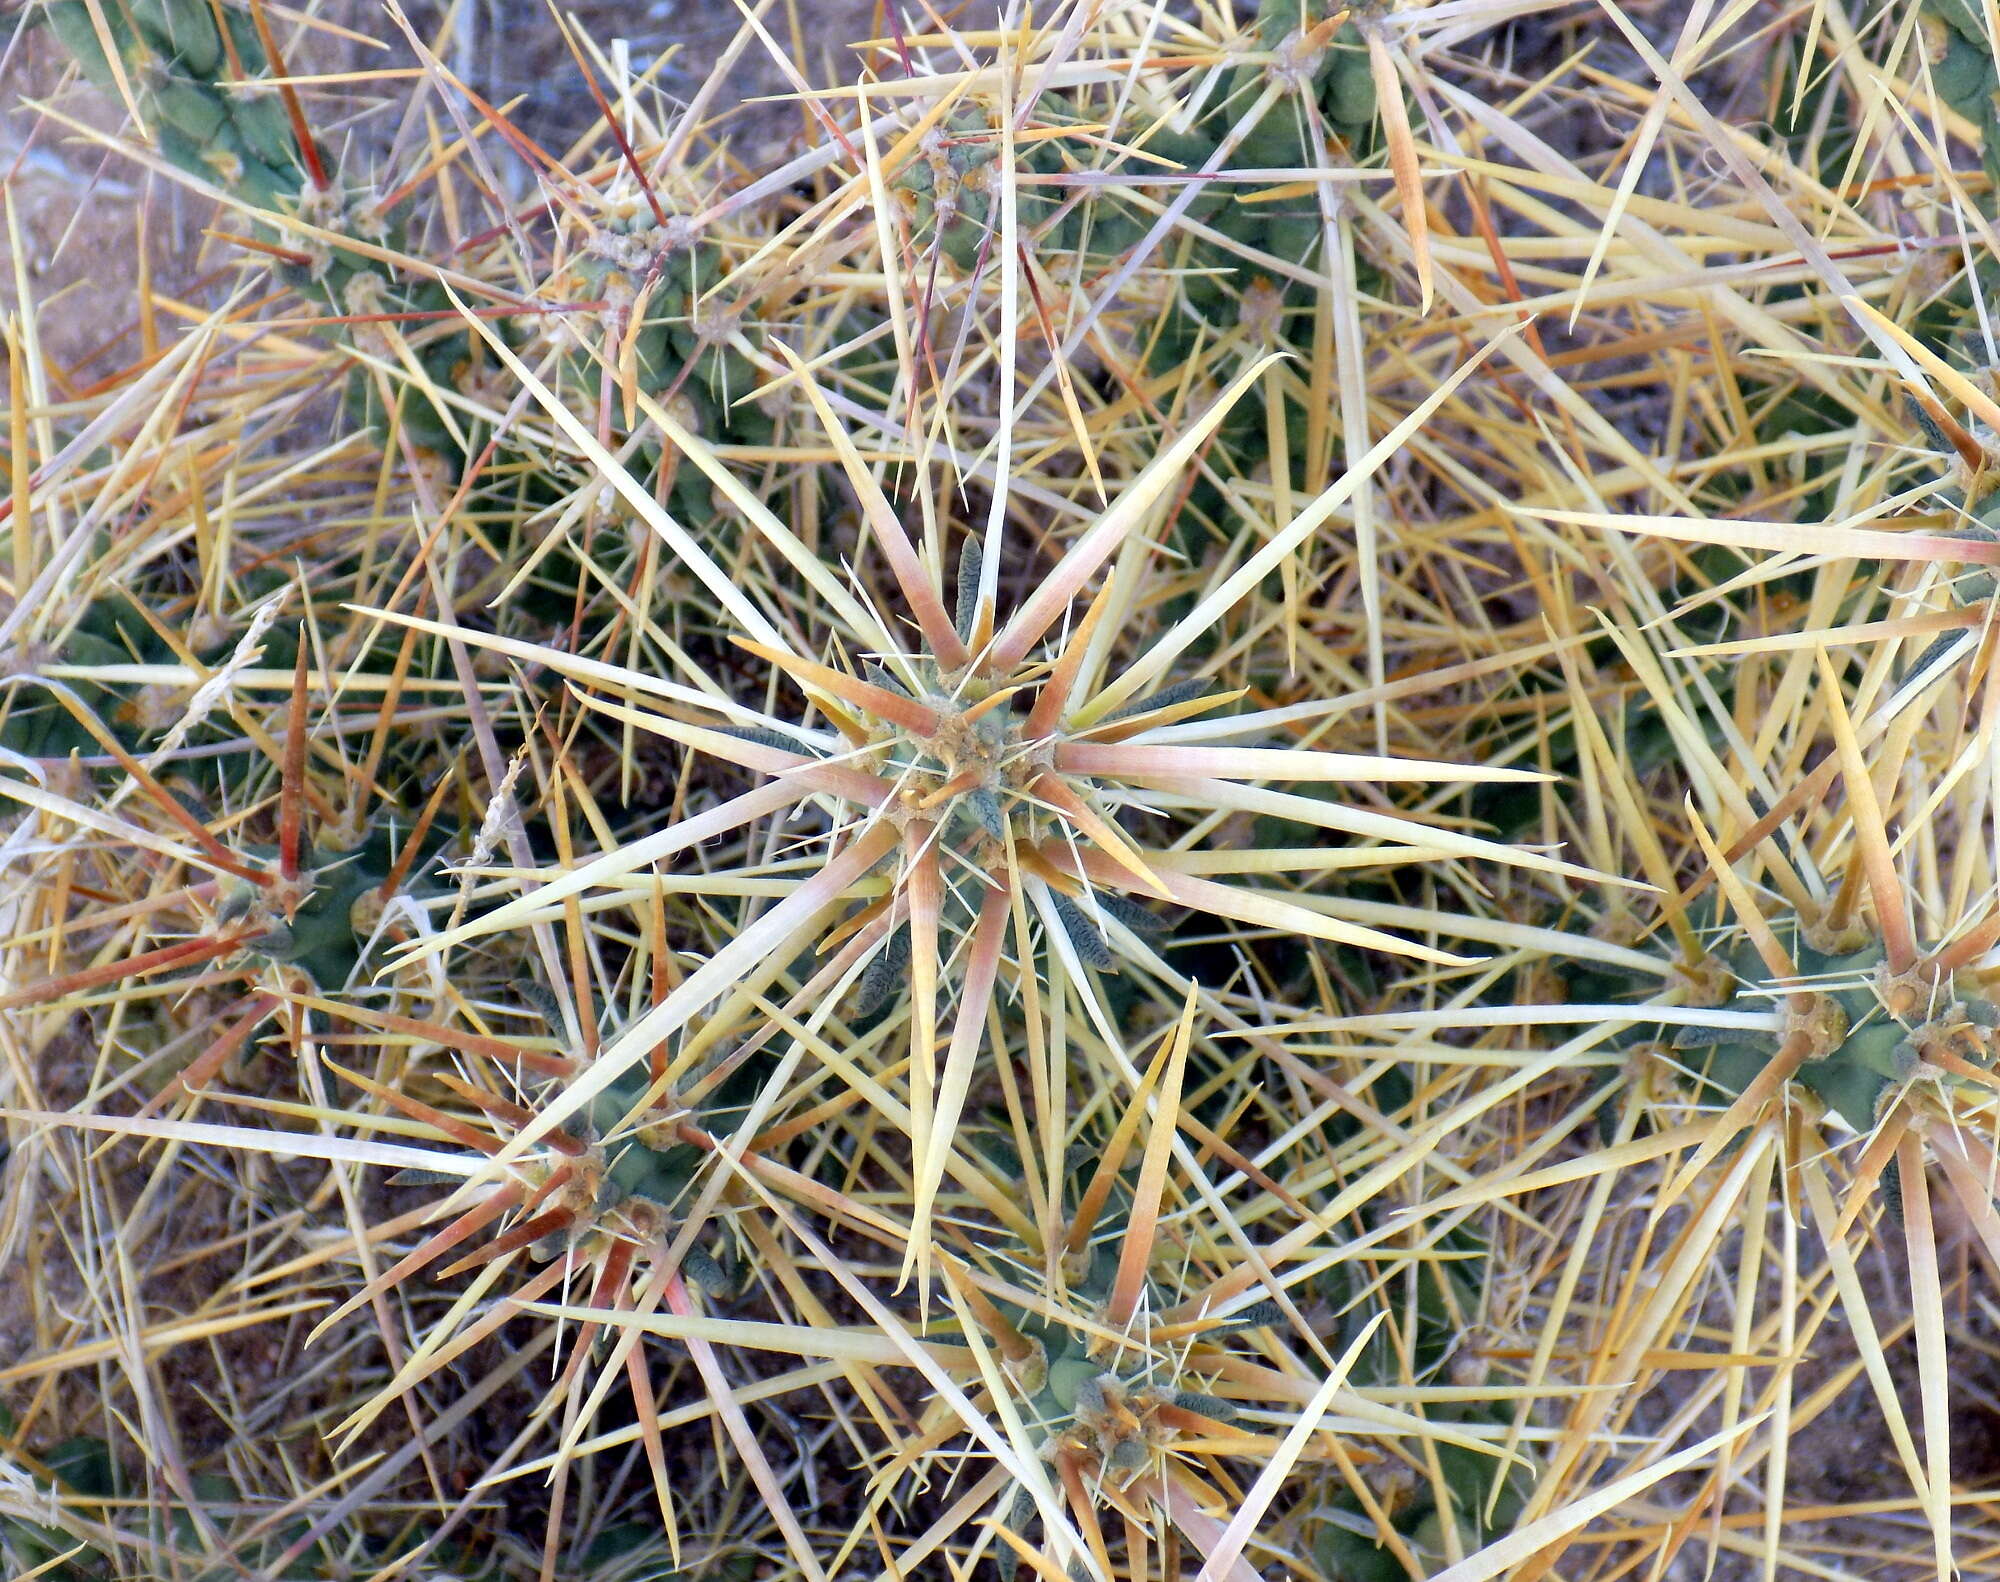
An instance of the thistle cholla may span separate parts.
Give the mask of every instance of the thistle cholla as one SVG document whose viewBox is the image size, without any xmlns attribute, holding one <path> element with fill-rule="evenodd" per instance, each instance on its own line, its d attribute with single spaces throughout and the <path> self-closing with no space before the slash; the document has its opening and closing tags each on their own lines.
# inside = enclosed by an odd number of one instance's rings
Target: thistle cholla
<svg viewBox="0 0 2000 1582">
<path fill-rule="evenodd" d="M 714 596 L 738 643 L 804 694 L 815 714 L 789 720 L 664 678 L 497 636 L 467 638 L 570 678 L 597 711 L 769 779 L 768 783 L 664 831 L 608 851 L 415 948 L 432 952 L 553 916 L 564 901 L 807 800 L 822 809 L 825 861 L 606 1048 L 600 1060 L 522 1135 L 524 1147 L 583 1107 L 720 993 L 753 998 L 811 945 L 830 955 L 795 1002 L 820 1018 L 877 951 L 908 949 L 909 1099 L 892 1118 L 909 1130 L 916 1156 L 916 1264 L 926 1259 L 925 1225 L 983 1042 L 1011 938 L 1017 995 L 1060 994 L 1067 984 L 1111 1043 L 1118 1039 L 1089 974 L 1120 959 L 1175 987 L 1187 986 L 1098 891 L 1182 906 L 1236 924 L 1445 964 L 1465 958 L 1346 918 L 1340 898 L 1298 897 L 1205 876 L 1298 869 L 1298 851 L 1197 854 L 1144 848 L 1117 821 L 1123 808 L 1167 811 L 1192 820 L 1239 813 L 1281 819 L 1361 838 L 1362 853 L 1327 845 L 1304 858 L 1308 871 L 1425 858 L 1482 859 L 1589 878 L 1546 854 L 1255 782 L 1471 784 L 1535 779 L 1520 770 L 1237 742 L 1263 740 L 1316 711 L 1309 707 L 1199 719 L 1242 693 L 1207 690 L 1209 677 L 1167 675 L 1346 495 L 1338 483 L 1105 681 L 1110 659 L 1147 626 L 1146 536 L 1171 485 L 1269 360 L 1252 365 L 1067 545 L 1004 624 L 994 615 L 1005 514 L 960 559 L 952 603 L 824 396 L 801 374 L 902 605 L 900 622 L 881 617 L 870 584 L 839 581 L 770 509 L 736 484 L 730 498 L 768 545 L 798 569 L 817 604 L 766 613 L 496 339 L 493 347 Z M 703 441 L 641 398 L 670 443 L 726 489 L 735 482 Z M 1114 555 L 1121 559 L 1068 631 L 1049 638 Z M 828 659 L 808 658 L 783 631 L 825 629 Z M 1388 446 L 1426 417 L 1449 383 L 1383 441 Z M 1422 913 L 1422 927 L 1450 933 L 1450 913 Z M 388 620 L 436 632 L 436 622 L 384 612 Z M 759 875 L 757 860 L 717 881 Z"/>
</svg>

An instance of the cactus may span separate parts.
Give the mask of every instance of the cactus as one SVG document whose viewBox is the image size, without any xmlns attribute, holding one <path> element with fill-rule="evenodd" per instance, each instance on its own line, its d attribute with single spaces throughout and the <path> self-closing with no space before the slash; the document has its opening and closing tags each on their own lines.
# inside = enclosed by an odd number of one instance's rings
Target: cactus
<svg viewBox="0 0 2000 1582">
<path fill-rule="evenodd" d="M 275 210 L 300 198 L 310 166 L 322 157 L 316 148 L 307 159 L 278 96 L 244 91 L 237 85 L 253 80 L 269 63 L 252 16 L 234 6 L 211 7 L 206 0 L 128 0 L 99 7 L 117 51 L 117 66 L 107 57 L 85 0 L 45 0 L 39 9 L 88 78 L 101 87 L 115 89 L 121 77 L 136 88 L 141 112 L 154 127 L 161 152 L 187 171 L 237 194 L 255 207 Z"/>
<path fill-rule="evenodd" d="M 1056 1471 L 1056 1492 L 1086 1535 L 1098 1531 L 1098 1517 L 1084 1506 L 1097 1500 L 1127 1513 L 1163 1498 L 1161 1477 L 1177 1443 L 1235 1431 L 1253 1453 L 1259 1440 L 1240 1420 L 1246 1407 L 1281 1403 L 1225 1399 L 1213 1392 L 1216 1370 L 1228 1367 L 1229 1341 L 1286 1319 L 1274 1303 L 1258 1301 L 1224 1316 L 1209 1315 L 1200 1291 L 1181 1284 L 1172 1296 L 1146 1289 L 1153 1273 L 1151 1215 L 1159 1206 L 1141 1172 L 1126 1163 L 1134 1132 L 1128 1119 L 1101 1150 L 1072 1148 L 1060 1190 L 1065 1238 L 1062 1247 L 1019 1247 L 995 1263 L 1052 1266 L 1060 1276 L 1048 1302 L 1030 1305 L 984 1292 L 979 1276 L 953 1263 L 946 1266 L 951 1285 L 999 1358 L 1002 1373 L 1017 1397 L 1016 1410 L 1035 1437 L 1040 1458 Z M 1005 1530 L 1025 1540 L 1037 1519 L 1037 1501 L 1030 1485 L 1016 1480 L 995 1507 Z M 1020 1164 L 1004 1138 L 980 1132 L 972 1140 L 977 1156 L 1002 1175 Z M 1201 1316 L 1176 1324 L 1171 1341 L 1151 1332 L 1173 1306 Z M 997 1547 L 994 1556 L 1003 1582 L 1018 1570 L 1013 1548 Z"/>
<path fill-rule="evenodd" d="M 1757 1038 L 1736 1038 L 1715 1027 L 1684 1027 L 1672 1041 L 1677 1058 L 1721 1094 L 1738 1095 L 1775 1057 L 1788 1038 L 1803 1037 L 1810 1049 L 1796 1079 L 1859 1132 L 1871 1132 L 1885 1099 L 1922 1072 L 1959 1083 L 1964 1076 L 1948 1076 L 1926 1057 L 1935 1052 L 1982 1070 L 1992 1065 L 2000 1013 L 1977 981 L 1963 976 L 1946 986 L 1907 981 L 1891 972 L 1879 942 L 1849 952 L 1827 952 L 1801 940 L 1792 947 L 1799 975 L 1795 982 L 1765 983 L 1753 952 L 1740 947 L 1733 960 L 1740 988 L 1725 1010 L 1787 1004 L 1783 1026 Z"/>
<path fill-rule="evenodd" d="M 2000 91 L 2000 69 L 1996 69 L 1992 40 L 1980 5 L 1963 0 L 1923 0 L 1922 28 L 1931 83 L 1946 105 L 1970 121 L 1978 132 L 1985 171 L 1990 182 L 2000 185 L 2000 105 L 1996 105 L 1995 93 Z"/>
<path fill-rule="evenodd" d="M 1923 1233 L 1940 1190 L 1988 1253 L 1995 1025 L 1989 759 L 1998 441 L 1982 425 L 1991 279 L 1924 117 L 1880 99 L 1878 70 L 1932 85 L 1995 157 L 1988 17 L 1963 0 L 1929 4 L 1927 63 L 1894 8 L 1812 27 L 1730 13 L 1658 71 L 1603 80 L 1606 27 L 1649 62 L 1659 31 L 1545 7 L 1071 5 L 1000 32 L 904 6 L 847 85 L 793 82 L 800 136 L 760 165 L 642 43 L 576 44 L 576 92 L 509 100 L 454 9 L 411 74 L 371 77 L 311 136 L 262 0 L 48 0 L 35 12 L 171 168 L 242 212 L 223 284 L 149 302 L 133 337 L 38 370 L 39 298 L 5 315 L 0 854 L 7 867 L 0 1236 L 37 1350 L 0 1363 L 39 1420 L 0 1428 L 19 1473 L 0 1531 L 8 1568 L 65 1575 L 717 1578 L 1038 1573 L 1086 1578 L 1481 1575 L 1682 1570 L 1705 1538 L 1770 1562 L 1853 1517 L 1976 1545 L 1977 1491 L 1947 1465 L 1960 1317 Z M 1785 1412 L 1866 1420 L 1816 1366 L 1844 1318 L 1910 1481 L 1853 1507 L 1783 1481 Z M 1857 330 L 1888 318 L 1931 385 L 1905 427 Z M 1720 147 L 1696 103 L 1719 57 L 1742 84 Z M 1430 256 L 1416 117 L 1448 153 Z M 1910 1302 L 1867 1270 L 1903 1215 Z M 102 1399 L 67 1447 L 47 1413 Z M 769 17 L 718 59 L 750 68 Z"/>
</svg>

